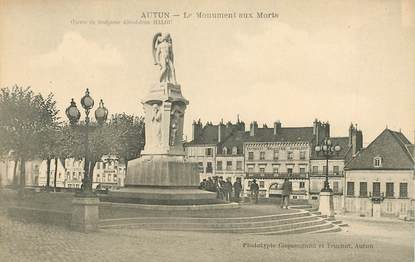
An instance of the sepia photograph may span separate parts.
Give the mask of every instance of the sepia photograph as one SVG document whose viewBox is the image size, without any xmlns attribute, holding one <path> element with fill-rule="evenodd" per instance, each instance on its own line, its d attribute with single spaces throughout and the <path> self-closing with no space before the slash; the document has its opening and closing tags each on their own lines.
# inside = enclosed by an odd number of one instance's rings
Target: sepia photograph
<svg viewBox="0 0 415 262">
<path fill-rule="evenodd" d="M 415 0 L 262 0 L 184 1 L 162 0 L 0 0 L 0 262 L 118 261 L 123 262 L 179 262 L 372 261 L 415 262 Z"/>
</svg>

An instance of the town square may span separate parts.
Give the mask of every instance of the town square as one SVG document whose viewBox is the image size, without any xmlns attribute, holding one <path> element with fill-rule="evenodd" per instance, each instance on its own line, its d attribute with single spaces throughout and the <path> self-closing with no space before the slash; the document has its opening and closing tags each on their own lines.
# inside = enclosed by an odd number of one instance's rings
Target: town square
<svg viewBox="0 0 415 262">
<path fill-rule="evenodd" d="M 415 10 L 415 4 L 408 2 L 316 2 L 314 6 L 303 1 L 250 3 L 230 1 L 227 6 L 213 6 L 205 2 L 187 5 L 170 2 L 96 2 L 57 3 L 37 1 L 31 3 L 1 1 L 0 16 L 0 53 L 3 58 L 0 64 L 0 261 L 372 261 L 414 261 L 415 181 L 414 68 L 413 52 L 415 43 L 415 19 L 407 10 Z M 23 34 L 26 40 L 16 40 Z"/>
</svg>

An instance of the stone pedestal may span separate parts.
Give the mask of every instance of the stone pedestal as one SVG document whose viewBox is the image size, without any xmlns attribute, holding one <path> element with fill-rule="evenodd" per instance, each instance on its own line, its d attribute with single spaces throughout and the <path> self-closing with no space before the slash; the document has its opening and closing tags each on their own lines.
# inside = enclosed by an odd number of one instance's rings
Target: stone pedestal
<svg viewBox="0 0 415 262">
<path fill-rule="evenodd" d="M 86 232 L 93 232 L 98 231 L 99 215 L 99 204 L 100 202 L 98 198 L 94 197 L 78 197 L 73 199 L 72 204 L 72 210 L 71 229 L 76 231 L 88 233 Z"/>
<path fill-rule="evenodd" d="M 334 218 L 334 213 L 335 215 L 334 209 L 333 196 L 333 192 L 323 191 L 321 193 L 320 191 L 319 204 L 319 213 L 320 211 L 322 216 L 323 215 L 327 216 L 328 219 Z"/>
<path fill-rule="evenodd" d="M 104 201 L 130 203 L 169 205 L 186 205 L 211 204 L 221 202 L 216 199 L 216 194 L 198 189 L 200 178 L 197 164 L 186 160 L 183 144 L 183 128 L 185 111 L 189 102 L 182 95 L 180 85 L 169 83 L 158 83 L 153 86 L 146 97 L 142 102 L 144 107 L 145 117 L 145 129 L 146 143 L 141 157 L 128 162 L 128 169 L 125 180 L 125 187 L 119 191 L 111 191 Z"/>
</svg>

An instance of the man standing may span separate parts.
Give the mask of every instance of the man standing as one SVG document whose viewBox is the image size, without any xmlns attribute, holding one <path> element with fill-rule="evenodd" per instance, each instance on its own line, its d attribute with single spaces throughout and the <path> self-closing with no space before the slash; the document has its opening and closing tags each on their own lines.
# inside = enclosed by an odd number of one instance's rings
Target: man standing
<svg viewBox="0 0 415 262">
<path fill-rule="evenodd" d="M 290 195 L 292 187 L 291 183 L 288 178 L 285 178 L 285 179 L 282 186 L 282 197 L 281 208 L 284 208 L 284 205 L 287 210 L 288 208 Z"/>
<path fill-rule="evenodd" d="M 258 202 L 259 187 L 257 183 L 256 184 L 256 179 L 253 179 L 253 180 L 250 187 L 251 193 L 251 201 L 255 201 L 255 204 L 259 203 Z"/>
<path fill-rule="evenodd" d="M 240 202 L 240 194 L 242 190 L 241 178 L 239 176 L 234 183 L 233 186 L 234 190 L 234 194 L 235 200 L 236 202 Z"/>
<path fill-rule="evenodd" d="M 225 199 L 226 201 L 230 201 L 231 200 L 232 186 L 231 179 L 229 176 L 227 179 L 226 177 L 226 182 L 224 184 L 224 189 Z"/>
</svg>

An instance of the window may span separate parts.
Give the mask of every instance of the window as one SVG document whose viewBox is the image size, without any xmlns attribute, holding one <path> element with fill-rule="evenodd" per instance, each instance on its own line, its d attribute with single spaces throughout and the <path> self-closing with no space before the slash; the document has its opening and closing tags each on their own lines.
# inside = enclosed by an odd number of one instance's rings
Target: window
<svg viewBox="0 0 415 262">
<path fill-rule="evenodd" d="M 260 167 L 260 169 L 259 167 L 260 173 L 265 173 L 265 167 Z"/>
<path fill-rule="evenodd" d="M 372 193 L 374 197 L 380 197 L 380 182 L 373 182 L 373 193 Z"/>
<path fill-rule="evenodd" d="M 327 166 L 323 166 L 323 173 L 326 174 L 327 170 Z"/>
<path fill-rule="evenodd" d="M 238 154 L 238 151 L 236 146 L 235 145 L 232 149 L 232 154 L 234 155 Z"/>
<path fill-rule="evenodd" d="M 408 184 L 406 183 L 400 183 L 400 195 L 399 193 L 400 198 L 407 198 L 408 196 Z"/>
<path fill-rule="evenodd" d="M 232 170 L 232 161 L 227 161 L 226 164 L 227 162 L 226 167 L 227 170 Z"/>
<path fill-rule="evenodd" d="M 264 182 L 265 181 L 259 181 L 259 186 L 260 188 L 264 188 L 265 187 Z"/>
<path fill-rule="evenodd" d="M 386 211 L 389 213 L 392 213 L 393 211 L 392 206 L 392 202 L 387 202 L 386 205 L 387 203 L 386 207 Z"/>
<path fill-rule="evenodd" d="M 253 173 L 254 171 L 254 166 L 250 165 L 249 167 L 248 165 L 248 173 Z"/>
<path fill-rule="evenodd" d="M 265 160 L 265 152 L 260 152 L 260 160 Z"/>
<path fill-rule="evenodd" d="M 354 182 L 347 182 L 347 196 L 354 196 Z"/>
<path fill-rule="evenodd" d="M 375 157 L 373 163 L 375 168 L 376 167 L 382 167 L 382 159 L 379 155 L 378 157 Z"/>
<path fill-rule="evenodd" d="M 59 179 L 61 179 L 61 173 L 58 174 Z"/>
<path fill-rule="evenodd" d="M 273 172 L 274 174 L 278 174 L 279 170 L 279 166 L 278 165 L 274 165 L 273 168 Z"/>
<path fill-rule="evenodd" d="M 386 197 L 394 197 L 394 183 L 392 183 L 388 182 L 387 184 L 386 182 Z"/>
<path fill-rule="evenodd" d="M 335 175 L 339 175 L 339 166 L 333 166 L 333 172 Z"/>
<path fill-rule="evenodd" d="M 248 158 L 249 160 L 253 160 L 254 158 L 254 152 L 248 152 Z"/>
<path fill-rule="evenodd" d="M 287 171 L 288 175 L 292 175 L 293 171 L 293 169 L 291 168 L 287 168 Z"/>
<path fill-rule="evenodd" d="M 300 151 L 300 160 L 305 160 L 306 158 L 306 152 L 304 151 Z"/>
<path fill-rule="evenodd" d="M 404 202 L 401 203 L 400 212 L 401 214 L 405 214 L 407 211 L 406 203 Z"/>
<path fill-rule="evenodd" d="M 333 181 L 333 192 L 338 193 L 339 193 L 339 182 L 337 181 Z"/>
<path fill-rule="evenodd" d="M 222 161 L 217 161 L 217 165 L 216 168 L 218 171 L 222 171 Z"/>
<path fill-rule="evenodd" d="M 300 174 L 305 174 L 305 168 L 301 167 L 300 168 Z"/>
<path fill-rule="evenodd" d="M 206 171 L 206 173 L 212 173 L 212 162 L 207 162 Z"/>
<path fill-rule="evenodd" d="M 101 163 L 99 161 L 97 164 L 97 169 L 99 170 L 101 167 Z"/>
<path fill-rule="evenodd" d="M 273 157 L 274 160 L 278 160 L 279 158 L 279 151 L 278 150 L 274 150 Z"/>
<path fill-rule="evenodd" d="M 287 155 L 287 159 L 290 160 L 294 159 L 293 158 L 293 152 L 292 151 L 288 151 Z"/>
<path fill-rule="evenodd" d="M 228 149 L 225 147 L 223 147 L 222 153 L 226 155 L 227 153 L 228 155 Z"/>
<path fill-rule="evenodd" d="M 316 174 L 318 173 L 318 166 L 313 166 L 312 168 L 312 172 Z"/>
<path fill-rule="evenodd" d="M 359 196 L 362 197 L 367 197 L 367 182 L 360 182 L 359 187 Z"/>
<path fill-rule="evenodd" d="M 213 155 L 213 151 L 212 148 L 206 148 L 206 153 L 205 151 L 206 155 L 207 156 L 212 156 Z"/>
<path fill-rule="evenodd" d="M 204 171 L 204 167 L 203 162 L 198 162 L 198 165 L 199 173 L 203 173 Z"/>
<path fill-rule="evenodd" d="M 236 162 L 237 166 L 236 164 L 236 170 L 242 170 L 242 161 L 238 161 Z"/>
<path fill-rule="evenodd" d="M 305 187 L 305 182 L 299 182 L 299 187 L 300 189 L 304 189 Z"/>
</svg>

